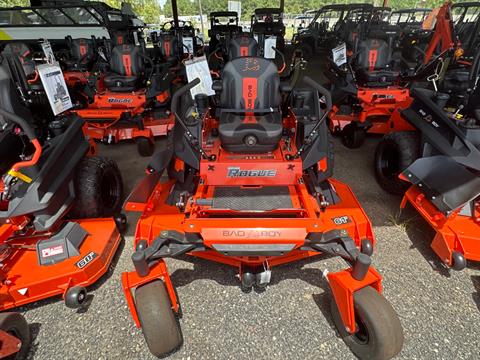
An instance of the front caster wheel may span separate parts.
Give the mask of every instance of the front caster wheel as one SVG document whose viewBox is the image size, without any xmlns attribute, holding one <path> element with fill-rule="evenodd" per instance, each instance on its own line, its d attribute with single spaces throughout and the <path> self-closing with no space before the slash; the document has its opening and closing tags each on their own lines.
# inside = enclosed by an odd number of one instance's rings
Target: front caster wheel
<svg viewBox="0 0 480 360">
<path fill-rule="evenodd" d="M 146 137 L 138 137 L 136 140 L 137 148 L 139 155 L 143 157 L 149 157 L 153 155 L 155 147 L 154 143 L 148 138 Z"/>
<path fill-rule="evenodd" d="M 81 286 L 75 286 L 68 289 L 65 296 L 65 305 L 70 308 L 76 309 L 81 307 L 84 305 L 87 298 L 87 289 Z"/>
<path fill-rule="evenodd" d="M 463 254 L 459 253 L 461 252 L 454 251 L 453 253 L 452 251 L 452 261 L 451 268 L 457 271 L 460 271 L 465 269 L 466 267 L 466 260 Z"/>
<path fill-rule="evenodd" d="M 340 335 L 346 344 L 357 357 L 361 359 L 380 360 L 390 359 L 397 355 L 401 350 L 403 345 L 403 330 L 399 319 L 396 313 L 388 301 L 372 287 L 366 287 L 354 293 L 354 306 L 356 323 L 357 325 L 356 332 L 352 334 L 347 331 L 343 323 L 335 301 L 331 301 L 331 309 L 334 322 Z"/>
<path fill-rule="evenodd" d="M 148 347 L 153 356 L 162 357 L 172 352 L 181 346 L 183 340 L 180 328 L 172 308 L 171 302 L 164 283 L 160 279 L 141 286 L 135 290 L 135 304 L 142 330 Z"/>
<path fill-rule="evenodd" d="M 366 131 L 358 126 L 353 122 L 346 125 L 341 132 L 341 136 L 342 142 L 346 147 L 351 149 L 358 148 L 364 143 L 366 135 Z"/>
<path fill-rule="evenodd" d="M 6 312 L 0 314 L 0 329 L 15 337 L 21 341 L 20 349 L 18 349 L 18 352 L 6 358 L 11 360 L 18 359 L 24 359 L 28 351 L 30 344 L 31 339 L 29 327 L 25 319 L 21 314 L 13 312 Z"/>
</svg>

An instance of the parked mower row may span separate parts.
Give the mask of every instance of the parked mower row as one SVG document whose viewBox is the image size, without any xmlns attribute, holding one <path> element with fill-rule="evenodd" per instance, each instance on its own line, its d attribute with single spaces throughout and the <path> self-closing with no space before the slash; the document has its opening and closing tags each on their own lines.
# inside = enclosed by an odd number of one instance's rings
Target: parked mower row
<svg viewBox="0 0 480 360">
<path fill-rule="evenodd" d="M 457 271 L 466 267 L 468 260 L 480 261 L 480 119 L 476 104 L 480 57 L 474 37 L 469 37 L 467 50 L 461 37 L 472 18 L 454 21 L 450 2 L 425 18 L 436 24 L 428 32 L 415 22 L 403 25 L 399 34 L 384 20 L 389 9 L 363 4 L 352 6 L 330 6 L 321 13 L 334 10 L 342 14 L 334 32 L 327 23 L 313 51 L 305 47 L 298 33 L 291 61 L 285 61 L 282 9 L 256 9 L 250 34 L 242 33 L 234 12 L 213 13 L 210 49 L 206 49 L 191 23 L 175 20 L 148 34 L 153 47 L 147 48 L 135 25 L 126 32 L 112 31 L 108 37 L 65 37 L 56 43 L 34 42 L 13 41 L 2 44 L 0 60 L 0 310 L 7 310 L 59 294 L 70 308 L 82 307 L 87 297 L 86 288 L 107 272 L 127 225 L 122 210 L 141 213 L 135 229 L 132 271 L 122 273 L 123 294 L 136 326 L 141 328 L 151 354 L 162 357 L 178 349 L 184 340 L 178 320 L 182 311 L 165 259 L 186 255 L 236 267 L 243 292 L 266 289 L 276 266 L 320 255 L 343 258 L 347 267 L 342 271 L 325 273 L 332 293 L 331 312 L 337 331 L 354 354 L 361 359 L 391 359 L 403 349 L 403 329 L 397 314 L 382 293 L 382 277 L 370 262 L 376 243 L 371 222 L 349 186 L 333 178 L 333 135 L 340 134 L 346 147 L 359 148 L 368 133 L 385 135 L 375 153 L 375 174 L 380 185 L 388 192 L 403 195 L 402 208 L 409 202 L 437 232 L 431 246 L 444 263 Z M 123 182 L 116 163 L 97 154 L 96 141 L 112 144 L 124 140 L 136 140 L 140 156 L 151 156 L 146 172 L 122 206 Z M 23 318 L 14 312 L 0 315 L 0 355 L 23 357 L 28 350 L 29 330 Z M 334 57 L 342 52 L 322 53 L 330 89 L 304 74 L 307 58 L 344 42 L 344 60 Z M 59 67 L 67 88 L 56 82 L 55 102 L 71 96 L 73 107 L 56 114 L 41 71 L 46 65 Z M 211 90 L 205 88 L 206 75 L 193 77 L 186 68 L 202 58 L 213 69 Z M 164 136 L 165 147 L 155 152 L 156 136 Z M 423 56 L 401 57 L 407 48 L 415 50 Z M 480 5 L 469 3 L 458 6 L 468 8 Z M 195 91 L 202 87 L 213 95 Z M 219 17 L 230 19 L 221 24 Z"/>
</svg>

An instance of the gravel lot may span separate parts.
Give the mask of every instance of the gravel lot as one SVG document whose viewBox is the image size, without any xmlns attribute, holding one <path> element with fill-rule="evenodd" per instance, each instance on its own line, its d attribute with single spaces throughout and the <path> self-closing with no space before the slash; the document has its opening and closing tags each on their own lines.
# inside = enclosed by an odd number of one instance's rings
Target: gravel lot
<svg viewBox="0 0 480 360">
<path fill-rule="evenodd" d="M 330 293 L 322 275 L 324 268 L 333 271 L 344 266 L 341 260 L 319 258 L 274 268 L 272 276 L 273 283 L 265 292 L 245 294 L 241 292 L 235 269 L 197 259 L 183 258 L 179 260 L 167 260 L 173 281 L 177 288 L 184 314 L 181 323 L 185 343 L 170 359 L 353 359 L 352 354 L 335 332 L 329 312 Z M 431 231 L 411 210 L 398 217 L 399 198 L 388 195 L 379 188 L 374 179 L 372 168 L 374 150 L 378 139 L 370 137 L 361 149 L 349 150 L 336 141 L 335 177 L 349 184 L 360 200 L 374 225 L 377 242 L 373 263 L 384 277 L 384 293 L 397 311 L 405 330 L 405 345 L 398 359 L 479 359 L 480 354 L 480 266 L 470 267 L 461 272 L 448 271 L 439 264 L 429 245 Z M 68 309 L 57 299 L 42 301 L 20 309 L 30 323 L 34 339 L 29 358 L 34 359 L 151 359 L 140 330 L 135 328 L 122 294 L 120 278 L 122 272 L 131 270 L 132 241 L 137 215 L 128 214 L 130 226 L 125 241 L 109 274 L 91 289 L 92 299 L 89 307 L 82 312 Z M 139 157 L 133 144 L 121 144 L 114 147 L 100 147 L 101 153 L 117 160 L 123 173 L 126 187 L 130 190 L 143 173 L 146 160 Z"/>
</svg>

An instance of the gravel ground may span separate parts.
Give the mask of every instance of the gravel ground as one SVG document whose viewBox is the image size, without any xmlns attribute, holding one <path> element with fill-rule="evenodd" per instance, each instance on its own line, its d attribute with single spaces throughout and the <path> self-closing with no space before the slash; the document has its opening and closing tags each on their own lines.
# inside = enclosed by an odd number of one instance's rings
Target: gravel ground
<svg viewBox="0 0 480 360">
<path fill-rule="evenodd" d="M 341 260 L 319 258 L 274 268 L 272 276 L 272 284 L 265 292 L 245 294 L 241 292 L 235 269 L 197 259 L 167 260 L 173 282 L 177 288 L 184 314 L 181 323 L 185 344 L 170 359 L 277 359 L 352 359 L 353 355 L 336 334 L 329 311 L 330 292 L 321 274 L 324 269 L 334 271 L 344 266 Z M 412 211 L 407 211 L 400 217 L 398 213 L 399 198 L 385 194 L 375 182 L 372 171 L 373 153 L 378 140 L 370 137 L 361 149 L 349 150 L 336 141 L 335 177 L 349 184 L 360 200 L 373 223 L 378 243 L 373 262 L 384 278 L 384 293 L 399 314 L 405 333 L 405 345 L 398 359 L 478 359 L 480 355 L 480 267 L 470 267 L 461 272 L 448 271 L 440 265 L 429 247 L 430 230 Z M 89 307 L 81 312 L 69 309 L 58 299 L 42 301 L 20 309 L 30 323 L 34 339 L 29 359 L 151 359 L 140 330 L 136 329 L 123 297 L 120 278 L 122 272 L 131 270 L 132 241 L 137 215 L 128 214 L 130 226 L 122 248 L 109 273 L 91 289 L 92 298 Z M 100 147 L 101 153 L 117 160 L 123 173 L 126 187 L 130 190 L 143 173 L 146 160 L 138 157 L 135 145 L 121 144 L 114 147 Z"/>
</svg>

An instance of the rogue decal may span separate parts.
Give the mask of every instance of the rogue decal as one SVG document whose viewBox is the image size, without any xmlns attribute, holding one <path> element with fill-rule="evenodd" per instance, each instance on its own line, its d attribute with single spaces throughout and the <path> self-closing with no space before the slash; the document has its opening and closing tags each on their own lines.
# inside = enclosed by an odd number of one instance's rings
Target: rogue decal
<svg viewBox="0 0 480 360">
<path fill-rule="evenodd" d="M 131 103 L 133 100 L 130 98 L 108 98 L 108 102 L 111 103 Z"/>
<path fill-rule="evenodd" d="M 229 167 L 228 170 L 227 177 L 275 177 L 276 175 L 276 171 L 275 169 L 253 170 L 243 170 L 239 167 Z"/>
</svg>

